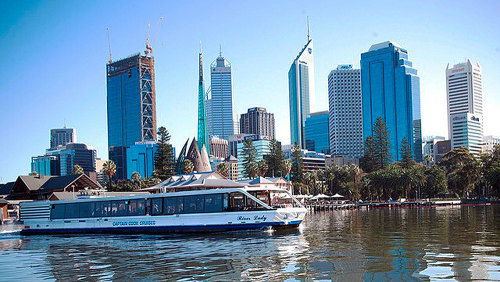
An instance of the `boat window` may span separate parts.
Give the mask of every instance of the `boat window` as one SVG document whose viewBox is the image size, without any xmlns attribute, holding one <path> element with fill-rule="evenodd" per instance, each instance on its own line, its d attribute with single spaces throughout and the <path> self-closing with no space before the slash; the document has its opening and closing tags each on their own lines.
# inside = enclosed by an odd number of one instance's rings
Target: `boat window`
<svg viewBox="0 0 500 282">
<path fill-rule="evenodd" d="M 184 209 L 184 206 L 183 197 L 166 197 L 168 198 L 164 198 L 164 205 L 163 214 L 170 215 L 183 213 Z"/>
<path fill-rule="evenodd" d="M 145 215 L 145 199 L 135 199 L 129 201 L 128 210 L 128 215 L 131 216 L 138 216 Z"/>
<path fill-rule="evenodd" d="M 223 193 L 223 211 L 228 211 L 229 209 L 229 194 L 225 193 L 224 195 Z"/>
<path fill-rule="evenodd" d="M 111 201 L 105 201 L 107 202 L 103 202 L 103 217 L 107 217 L 112 216 L 112 211 L 111 213 L 112 208 Z"/>
<path fill-rule="evenodd" d="M 152 207 L 151 211 L 151 215 L 161 215 L 162 213 L 162 205 L 163 199 L 161 198 L 153 198 L 151 201 L 151 205 Z"/>
<path fill-rule="evenodd" d="M 239 211 L 260 210 L 265 210 L 266 208 L 262 206 L 250 198 L 243 194 L 239 192 L 233 192 L 229 194 L 229 206 L 228 211 Z"/>
<path fill-rule="evenodd" d="M 68 218 L 77 218 L 79 217 L 79 213 L 78 204 L 65 204 L 65 216 L 63 217 Z"/>
<path fill-rule="evenodd" d="M 102 217 L 104 213 L 104 204 L 105 202 L 100 201 L 98 202 L 94 202 L 94 209 L 92 210 L 91 217 Z"/>
<path fill-rule="evenodd" d="M 83 203 L 79 203 L 77 204 L 79 211 L 79 217 L 82 218 L 86 218 L 91 217 L 91 204 L 94 204 L 89 202 L 85 202 Z"/>
<path fill-rule="evenodd" d="M 202 195 L 197 195 L 193 196 L 188 196 L 184 197 L 184 213 L 203 213 L 204 211 L 204 196 Z"/>
<path fill-rule="evenodd" d="M 63 219 L 65 214 L 65 209 L 64 205 L 60 204 L 56 204 L 58 205 L 52 205 L 51 214 L 51 219 Z"/>
<path fill-rule="evenodd" d="M 221 212 L 222 210 L 222 194 L 213 194 L 211 195 L 205 195 L 204 211 L 207 212 Z"/>
</svg>

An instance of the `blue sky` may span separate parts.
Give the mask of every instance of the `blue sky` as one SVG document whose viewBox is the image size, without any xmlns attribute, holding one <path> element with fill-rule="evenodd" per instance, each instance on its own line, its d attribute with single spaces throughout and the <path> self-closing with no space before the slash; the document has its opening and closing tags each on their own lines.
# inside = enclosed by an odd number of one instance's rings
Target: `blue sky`
<svg viewBox="0 0 500 282">
<path fill-rule="evenodd" d="M 376 43 L 391 39 L 406 48 L 421 78 L 421 98 L 423 135 L 447 135 L 445 71 L 447 63 L 459 63 L 467 57 L 482 64 L 485 112 L 485 135 L 500 135 L 500 79 L 500 16 L 500 1 L 210 1 L 1 1 L 0 6 L 0 96 L 0 183 L 14 180 L 17 175 L 29 173 L 31 156 L 43 154 L 49 143 L 49 129 L 65 125 L 76 128 L 78 139 L 97 149 L 99 158 L 107 158 L 106 97 L 105 65 L 108 59 L 106 28 L 110 29 L 112 55 L 115 60 L 144 50 L 148 21 L 151 25 L 156 69 L 157 115 L 158 125 L 164 125 L 171 133 L 174 145 L 180 147 L 186 138 L 196 135 L 198 49 L 202 40 L 206 66 L 205 73 L 208 81 L 208 64 L 216 58 L 221 43 L 224 56 L 233 64 L 233 75 L 235 112 L 240 114 L 250 107 L 263 106 L 276 115 L 277 137 L 285 143 L 289 142 L 289 125 L 287 72 L 292 61 L 306 42 L 306 16 L 310 16 L 311 32 L 315 48 L 316 98 L 311 106 L 313 111 L 327 109 L 327 75 L 339 64 L 352 64 L 359 68 L 360 54 Z M 157 23 L 163 17 L 161 29 Z"/>
</svg>

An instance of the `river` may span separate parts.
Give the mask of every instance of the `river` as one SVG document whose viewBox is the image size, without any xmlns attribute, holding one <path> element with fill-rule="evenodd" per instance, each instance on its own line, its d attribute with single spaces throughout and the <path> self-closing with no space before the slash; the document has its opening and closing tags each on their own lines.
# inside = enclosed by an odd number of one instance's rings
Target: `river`
<svg viewBox="0 0 500 282">
<path fill-rule="evenodd" d="M 217 233 L 198 235 L 140 235 L 22 236 L 10 226 L 0 226 L 0 281 L 65 280 L 212 280 L 255 280 L 300 281 L 313 279 L 347 281 L 372 280 L 437 280 L 500 279 L 500 206 L 492 206 L 470 206 L 351 210 L 315 212 L 308 214 L 303 224 L 297 229 L 282 231 L 264 231 Z"/>
</svg>

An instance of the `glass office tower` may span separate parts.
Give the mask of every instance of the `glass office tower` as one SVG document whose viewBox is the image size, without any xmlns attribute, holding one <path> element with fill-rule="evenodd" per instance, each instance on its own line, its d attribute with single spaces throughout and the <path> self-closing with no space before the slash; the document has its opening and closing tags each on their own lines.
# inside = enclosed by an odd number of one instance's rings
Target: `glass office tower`
<svg viewBox="0 0 500 282">
<path fill-rule="evenodd" d="M 156 140 L 156 123 L 154 65 L 154 61 L 153 57 L 137 54 L 130 57 L 114 62 L 107 64 L 107 107 L 108 129 L 108 141 L 109 159 L 115 162 L 117 169 L 116 177 L 119 179 L 125 179 L 127 175 L 126 147 L 136 144 L 134 142 L 152 141 Z"/>
<path fill-rule="evenodd" d="M 309 151 L 314 151 L 320 153 L 329 154 L 330 149 L 329 142 L 329 111 L 323 111 L 321 112 L 311 113 L 310 116 L 306 119 L 305 124 L 306 149 Z"/>
<path fill-rule="evenodd" d="M 392 161 L 399 161 L 401 157 L 401 139 L 406 138 L 409 142 L 416 161 L 422 161 L 422 140 L 420 106 L 420 87 L 416 69 L 412 67 L 412 62 L 408 60 L 408 52 L 392 42 L 388 41 L 370 46 L 369 51 L 361 54 L 362 111 L 363 115 L 363 138 L 373 135 L 375 122 L 378 117 L 382 117 L 387 126 L 391 147 Z"/>
<path fill-rule="evenodd" d="M 314 65 L 313 42 L 308 35 L 308 41 L 293 62 L 288 72 L 289 90 L 290 132 L 291 130 L 291 144 L 297 143 L 302 148 L 306 148 L 305 139 L 305 133 L 304 128 L 306 119 L 309 115 L 310 111 L 310 94 L 314 94 Z"/>
<path fill-rule="evenodd" d="M 221 55 L 211 64 L 211 82 L 210 101 L 207 110 L 207 119 L 211 124 L 206 127 L 210 130 L 209 137 L 215 136 L 227 140 L 229 136 L 234 134 L 233 111 L 232 88 L 232 75 L 230 62 Z"/>
</svg>

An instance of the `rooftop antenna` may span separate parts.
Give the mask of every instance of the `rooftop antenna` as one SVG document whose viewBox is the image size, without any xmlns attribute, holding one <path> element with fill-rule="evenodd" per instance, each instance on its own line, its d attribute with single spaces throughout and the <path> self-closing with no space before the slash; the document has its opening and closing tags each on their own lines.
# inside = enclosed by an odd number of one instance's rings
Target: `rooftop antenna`
<svg viewBox="0 0 500 282">
<path fill-rule="evenodd" d="M 202 52 L 202 42 L 200 39 L 200 55 Z"/>
<path fill-rule="evenodd" d="M 309 42 L 310 39 L 310 27 L 309 22 L 309 18 L 307 15 L 307 38 Z"/>
<path fill-rule="evenodd" d="M 222 48 L 220 43 L 220 52 L 219 56 L 222 57 Z"/>
<path fill-rule="evenodd" d="M 159 43 L 157 41 L 162 41 L 160 40 L 161 30 L 161 25 L 163 20 L 163 16 L 160 16 L 158 24 L 158 32 L 157 40 L 156 42 L 155 40 L 155 44 Z M 162 48 L 163 46 L 163 41 L 161 44 Z"/>
<path fill-rule="evenodd" d="M 111 50 L 110 45 L 109 29 L 110 28 L 106 28 L 107 32 L 108 47 L 109 59 L 109 64 L 113 63 L 112 62 Z"/>
</svg>

